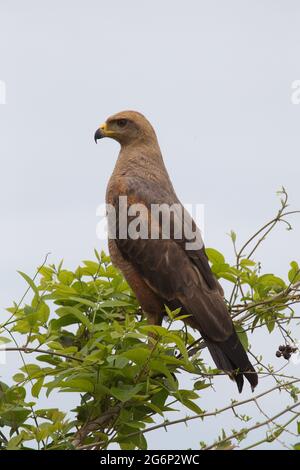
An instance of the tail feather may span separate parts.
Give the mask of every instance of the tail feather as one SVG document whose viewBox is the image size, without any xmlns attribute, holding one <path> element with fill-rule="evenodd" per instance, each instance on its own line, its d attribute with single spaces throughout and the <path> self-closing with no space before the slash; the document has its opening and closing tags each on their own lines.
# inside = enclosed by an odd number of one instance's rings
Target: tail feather
<svg viewBox="0 0 300 470">
<path fill-rule="evenodd" d="M 232 379 L 236 381 L 239 392 L 242 392 L 244 380 L 243 377 L 244 375 L 250 384 L 253 391 L 258 382 L 258 376 L 247 355 L 235 331 L 234 330 L 230 337 L 225 342 L 212 342 L 206 339 L 206 343 L 210 353 L 217 367 L 227 373 Z"/>
</svg>

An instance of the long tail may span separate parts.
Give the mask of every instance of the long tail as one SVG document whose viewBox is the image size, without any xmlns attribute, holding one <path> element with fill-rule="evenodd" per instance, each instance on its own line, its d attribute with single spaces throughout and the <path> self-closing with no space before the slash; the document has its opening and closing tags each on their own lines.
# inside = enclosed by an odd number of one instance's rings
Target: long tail
<svg viewBox="0 0 300 470">
<path fill-rule="evenodd" d="M 222 370 L 228 374 L 232 379 L 236 381 L 239 392 L 242 392 L 244 381 L 243 375 L 249 382 L 253 391 L 258 382 L 258 376 L 254 368 L 250 362 L 246 352 L 243 347 L 235 331 L 234 331 L 226 341 L 222 342 L 212 342 L 206 339 L 205 340 L 210 353 L 218 369 Z"/>
</svg>

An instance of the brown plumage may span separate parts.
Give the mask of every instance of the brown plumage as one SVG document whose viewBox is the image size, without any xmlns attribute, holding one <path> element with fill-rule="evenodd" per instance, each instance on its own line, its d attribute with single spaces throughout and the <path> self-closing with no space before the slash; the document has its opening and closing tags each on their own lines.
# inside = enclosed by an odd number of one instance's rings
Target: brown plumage
<svg viewBox="0 0 300 470">
<path fill-rule="evenodd" d="M 181 312 L 192 315 L 185 321 L 194 328 L 198 329 L 204 339 L 217 367 L 227 373 L 235 380 L 240 392 L 243 386 L 243 375 L 247 378 L 253 390 L 257 384 L 258 378 L 234 329 L 233 324 L 224 301 L 222 288 L 212 273 L 203 247 L 196 250 L 187 250 L 184 234 L 180 239 L 175 238 L 177 220 L 175 216 L 171 218 L 171 236 L 167 239 L 162 239 L 162 228 L 160 220 L 153 220 L 153 224 L 158 224 L 160 239 L 122 238 L 118 232 L 116 239 L 109 239 L 109 250 L 113 264 L 121 270 L 135 294 L 151 324 L 161 324 L 164 313 L 164 304 L 173 309 L 181 307 Z M 109 137 L 118 141 L 122 147 L 107 188 L 106 202 L 116 208 L 119 218 L 119 196 L 127 196 L 129 205 L 136 203 L 147 207 L 147 220 L 143 220 L 142 212 L 140 217 L 148 228 L 151 222 L 150 211 L 151 204 L 181 204 L 176 195 L 164 164 L 155 132 L 148 120 L 140 113 L 132 111 L 124 111 L 111 117 L 96 131 L 95 140 L 104 137 Z M 133 218 L 128 215 L 128 223 Z M 185 212 L 186 218 L 190 216 Z"/>
</svg>

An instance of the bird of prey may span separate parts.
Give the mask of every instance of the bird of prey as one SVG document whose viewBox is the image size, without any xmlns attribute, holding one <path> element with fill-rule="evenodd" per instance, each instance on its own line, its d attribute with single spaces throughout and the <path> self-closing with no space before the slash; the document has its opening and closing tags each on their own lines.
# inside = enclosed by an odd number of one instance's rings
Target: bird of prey
<svg viewBox="0 0 300 470">
<path fill-rule="evenodd" d="M 153 217 L 151 210 L 152 205 L 164 205 L 182 208 L 184 215 L 192 220 L 192 225 L 198 238 L 199 231 L 190 216 L 186 212 L 176 195 L 163 160 L 156 134 L 150 122 L 139 112 L 131 111 L 123 111 L 108 118 L 105 123 L 98 128 L 94 136 L 96 143 L 98 139 L 108 137 L 118 141 L 121 147 L 115 167 L 108 184 L 106 196 L 106 204 L 116 209 L 116 235 L 109 238 L 109 250 L 112 262 L 122 273 L 134 292 L 150 324 L 160 325 L 167 305 L 172 311 L 181 307 L 181 314 L 189 315 L 185 320 L 189 325 L 200 332 L 217 367 L 229 375 L 237 383 L 238 391 L 242 391 L 245 376 L 253 390 L 257 384 L 258 377 L 236 333 L 224 300 L 222 288 L 211 271 L 203 243 L 196 249 L 188 249 L 185 234 L 178 236 L 178 224 L 183 222 L 174 212 L 170 220 L 170 235 L 165 237 L 162 217 Z M 133 205 L 142 205 L 146 210 L 140 212 L 139 223 L 149 228 L 152 224 L 158 231 L 158 237 L 129 236 L 127 231 L 121 234 L 118 224 L 122 216 L 120 209 L 120 197 L 126 198 L 126 209 Z M 126 214 L 128 224 L 132 218 L 129 211 Z M 110 230 L 110 216 L 108 222 Z"/>
</svg>

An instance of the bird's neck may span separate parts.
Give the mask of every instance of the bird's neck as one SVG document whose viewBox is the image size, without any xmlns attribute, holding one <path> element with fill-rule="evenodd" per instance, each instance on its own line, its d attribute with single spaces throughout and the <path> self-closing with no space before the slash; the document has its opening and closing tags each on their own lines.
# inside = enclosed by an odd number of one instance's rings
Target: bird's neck
<svg viewBox="0 0 300 470">
<path fill-rule="evenodd" d="M 144 178 L 148 180 L 154 181 L 160 184 L 168 185 L 173 189 L 169 176 L 162 157 L 160 149 L 158 145 L 153 145 L 150 151 L 149 145 L 141 144 L 138 146 L 134 145 L 134 146 L 127 145 L 121 148 L 118 159 L 116 163 L 113 175 L 114 178 L 133 177 Z"/>
</svg>

